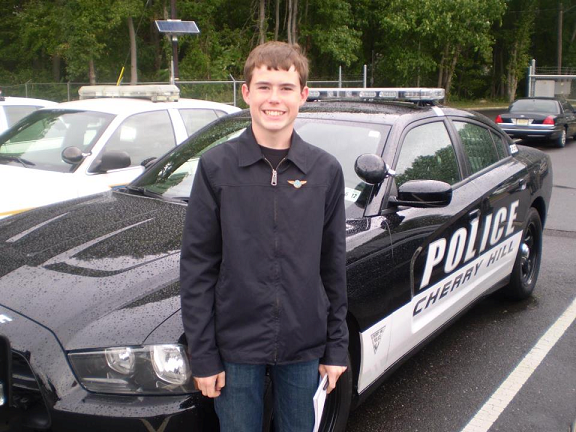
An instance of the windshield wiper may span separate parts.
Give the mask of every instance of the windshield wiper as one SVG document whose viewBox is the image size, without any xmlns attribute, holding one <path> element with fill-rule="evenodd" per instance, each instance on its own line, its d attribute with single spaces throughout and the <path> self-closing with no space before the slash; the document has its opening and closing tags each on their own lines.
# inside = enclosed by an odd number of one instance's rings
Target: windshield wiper
<svg viewBox="0 0 576 432">
<path fill-rule="evenodd" d="M 131 186 L 127 185 L 126 187 L 129 191 L 134 192 L 136 192 L 144 196 L 164 199 L 163 195 L 153 192 L 149 190 L 145 187 L 141 186 L 135 187 L 137 186 Z"/>
<path fill-rule="evenodd" d="M 11 161 L 15 161 L 21 163 L 24 167 L 35 166 L 36 164 L 30 161 L 16 156 L 6 155 L 0 154 L 0 159 L 10 160 Z"/>
<path fill-rule="evenodd" d="M 190 197 L 175 197 L 165 196 L 159 193 L 153 192 L 142 186 L 131 186 L 127 185 L 126 187 L 129 191 L 138 193 L 143 196 L 162 199 L 168 201 L 182 201 L 188 203 Z"/>
</svg>

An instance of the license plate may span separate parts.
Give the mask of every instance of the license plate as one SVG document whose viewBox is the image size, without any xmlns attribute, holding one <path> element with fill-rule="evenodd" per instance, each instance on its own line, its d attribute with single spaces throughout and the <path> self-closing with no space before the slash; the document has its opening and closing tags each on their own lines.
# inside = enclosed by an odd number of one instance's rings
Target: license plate
<svg viewBox="0 0 576 432">
<path fill-rule="evenodd" d="M 518 125 L 526 126 L 529 125 L 529 120 L 527 119 L 517 119 L 516 122 L 517 126 Z"/>
</svg>

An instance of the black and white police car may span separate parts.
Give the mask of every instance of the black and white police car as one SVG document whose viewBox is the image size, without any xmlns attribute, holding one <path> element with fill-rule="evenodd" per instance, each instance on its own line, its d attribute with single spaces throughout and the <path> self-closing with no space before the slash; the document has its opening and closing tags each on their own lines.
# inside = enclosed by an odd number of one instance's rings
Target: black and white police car
<svg viewBox="0 0 576 432">
<path fill-rule="evenodd" d="M 306 140 L 334 154 L 344 169 L 347 222 L 347 264 L 350 338 L 349 369 L 327 401 L 321 431 L 344 431 L 349 410 L 367 397 L 393 369 L 478 299 L 498 289 L 516 300 L 530 296 L 536 284 L 541 259 L 542 233 L 551 196 L 552 170 L 550 159 L 539 150 L 515 145 L 493 122 L 478 114 L 434 105 L 445 96 L 442 89 L 365 89 L 349 90 L 313 89 L 297 120 L 296 130 Z M 165 431 L 218 430 L 211 401 L 195 391 L 191 383 L 181 319 L 179 293 L 179 255 L 183 222 L 189 195 L 199 156 L 207 149 L 240 134 L 251 122 L 247 111 L 218 119 L 151 166 L 131 186 L 38 209 L 0 221 L 0 329 L 4 345 L 0 374 L 0 412 L 6 425 L 56 431 L 76 430 Z M 282 170 L 278 171 L 278 185 L 285 183 Z M 273 413 L 267 412 L 268 425 L 273 421 Z"/>
</svg>

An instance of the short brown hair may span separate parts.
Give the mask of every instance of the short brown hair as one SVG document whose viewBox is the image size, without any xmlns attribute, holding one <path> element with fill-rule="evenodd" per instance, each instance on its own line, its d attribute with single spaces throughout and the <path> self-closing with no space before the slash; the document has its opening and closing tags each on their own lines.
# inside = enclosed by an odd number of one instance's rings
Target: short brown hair
<svg viewBox="0 0 576 432">
<path fill-rule="evenodd" d="M 299 45 L 276 41 L 270 41 L 254 48 L 249 55 L 245 63 L 244 70 L 244 78 L 247 86 L 249 87 L 254 69 L 258 68 L 264 65 L 269 69 L 288 71 L 292 65 L 299 74 L 301 89 L 306 86 L 309 71 L 308 60 L 302 52 Z"/>
</svg>

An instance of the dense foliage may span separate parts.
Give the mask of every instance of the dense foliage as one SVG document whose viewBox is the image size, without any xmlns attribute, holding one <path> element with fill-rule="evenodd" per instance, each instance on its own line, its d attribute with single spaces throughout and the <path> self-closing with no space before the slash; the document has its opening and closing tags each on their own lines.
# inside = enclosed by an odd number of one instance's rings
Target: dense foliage
<svg viewBox="0 0 576 432">
<path fill-rule="evenodd" d="M 556 66 L 559 6 L 563 6 L 563 66 L 576 66 L 576 0 L 177 0 L 177 15 L 179 19 L 196 21 L 201 31 L 199 36 L 181 38 L 179 42 L 179 76 L 181 80 L 217 80 L 242 79 L 243 60 L 252 47 L 265 40 L 297 41 L 305 50 L 311 61 L 311 78 L 337 80 L 338 67 L 342 66 L 347 74 L 360 78 L 363 65 L 368 65 L 369 86 L 440 86 L 447 89 L 452 98 L 475 98 L 486 97 L 510 99 L 516 94 L 530 59 L 535 57 L 541 66 Z M 116 82 L 123 66 L 127 71 L 123 81 L 168 81 L 171 43 L 157 32 L 153 20 L 170 18 L 170 0 L 2 0 L 0 35 L 0 84 L 4 86 L 28 82 Z"/>
</svg>

